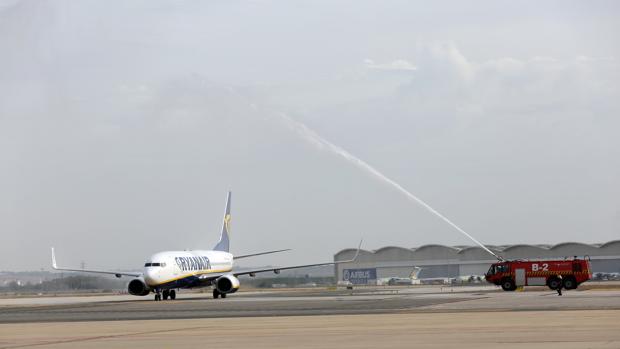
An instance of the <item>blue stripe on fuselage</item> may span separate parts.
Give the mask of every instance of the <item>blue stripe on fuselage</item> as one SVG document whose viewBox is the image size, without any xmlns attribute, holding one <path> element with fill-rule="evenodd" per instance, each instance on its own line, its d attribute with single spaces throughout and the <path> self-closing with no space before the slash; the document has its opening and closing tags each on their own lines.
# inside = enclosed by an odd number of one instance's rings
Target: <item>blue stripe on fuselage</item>
<svg viewBox="0 0 620 349">
<path fill-rule="evenodd" d="M 162 284 L 157 285 L 156 288 L 163 289 L 186 288 L 190 288 L 210 285 L 211 281 L 210 279 L 203 279 L 201 280 L 199 276 L 195 275 L 191 275 L 189 276 Z"/>
</svg>

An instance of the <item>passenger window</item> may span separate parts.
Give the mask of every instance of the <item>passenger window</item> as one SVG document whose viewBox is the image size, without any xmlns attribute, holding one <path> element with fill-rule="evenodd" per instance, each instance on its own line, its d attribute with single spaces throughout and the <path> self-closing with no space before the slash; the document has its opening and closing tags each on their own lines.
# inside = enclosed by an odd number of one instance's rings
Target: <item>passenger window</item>
<svg viewBox="0 0 620 349">
<path fill-rule="evenodd" d="M 152 263 L 145 263 L 144 267 L 145 266 L 146 267 L 150 267 Z"/>
</svg>

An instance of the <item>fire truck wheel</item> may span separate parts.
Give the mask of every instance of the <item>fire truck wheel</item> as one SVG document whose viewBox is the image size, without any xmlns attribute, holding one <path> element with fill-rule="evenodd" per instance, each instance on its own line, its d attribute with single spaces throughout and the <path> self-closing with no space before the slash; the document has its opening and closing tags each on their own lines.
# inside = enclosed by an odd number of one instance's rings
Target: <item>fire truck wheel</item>
<svg viewBox="0 0 620 349">
<path fill-rule="evenodd" d="M 512 279 L 508 278 L 507 278 L 503 280 L 501 286 L 504 291 L 512 291 L 516 290 L 516 286 L 514 281 Z"/>
<path fill-rule="evenodd" d="M 548 287 L 552 290 L 556 290 L 562 286 L 562 280 L 556 277 L 550 277 L 547 282 Z"/>
<path fill-rule="evenodd" d="M 575 279 L 571 277 L 568 277 L 563 279 L 563 284 L 564 288 L 568 290 L 575 289 L 577 288 L 577 284 Z"/>
</svg>

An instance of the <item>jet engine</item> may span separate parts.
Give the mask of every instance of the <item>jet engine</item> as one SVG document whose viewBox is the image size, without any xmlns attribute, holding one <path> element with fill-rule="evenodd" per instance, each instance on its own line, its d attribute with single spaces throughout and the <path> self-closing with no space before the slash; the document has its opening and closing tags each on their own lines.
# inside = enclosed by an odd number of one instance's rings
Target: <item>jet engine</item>
<svg viewBox="0 0 620 349">
<path fill-rule="evenodd" d="M 149 295 L 150 291 L 149 287 L 145 284 L 143 280 L 139 279 L 135 279 L 131 281 L 130 281 L 128 285 L 128 292 L 132 295 L 140 296 L 144 296 Z"/>
<path fill-rule="evenodd" d="M 215 280 L 215 287 L 219 293 L 224 294 L 233 293 L 237 291 L 240 285 L 239 280 L 235 276 L 231 275 L 224 275 Z"/>
</svg>

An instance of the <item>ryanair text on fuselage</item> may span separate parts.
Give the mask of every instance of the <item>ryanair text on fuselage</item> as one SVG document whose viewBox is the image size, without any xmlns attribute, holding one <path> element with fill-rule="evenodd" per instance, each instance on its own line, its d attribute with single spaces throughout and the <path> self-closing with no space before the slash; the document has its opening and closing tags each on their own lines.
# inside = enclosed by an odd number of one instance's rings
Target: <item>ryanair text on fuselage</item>
<svg viewBox="0 0 620 349">
<path fill-rule="evenodd" d="M 211 265 L 208 257 L 204 256 L 197 256 L 193 257 L 175 257 L 175 261 L 176 263 L 182 271 L 206 270 L 211 269 Z"/>
</svg>

